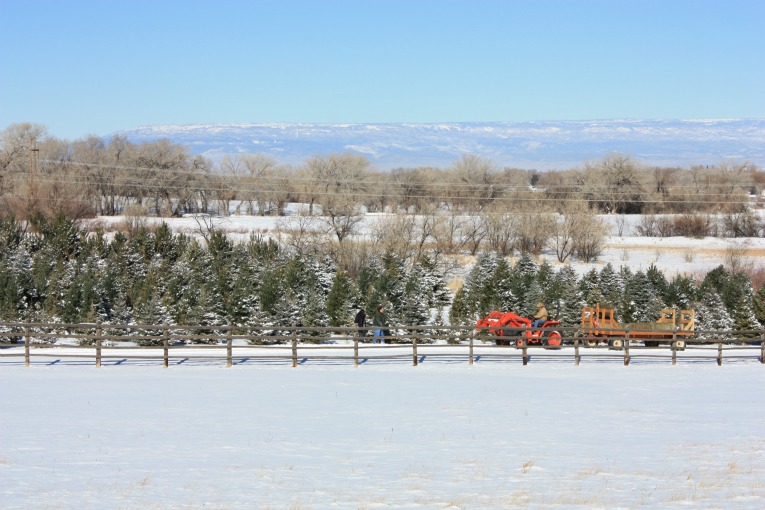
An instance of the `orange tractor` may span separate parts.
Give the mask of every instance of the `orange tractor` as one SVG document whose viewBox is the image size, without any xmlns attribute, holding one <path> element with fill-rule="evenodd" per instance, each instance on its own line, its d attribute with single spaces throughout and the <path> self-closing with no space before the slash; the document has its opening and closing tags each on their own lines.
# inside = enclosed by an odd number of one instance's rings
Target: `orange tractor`
<svg viewBox="0 0 765 510">
<path fill-rule="evenodd" d="M 562 344 L 562 336 L 558 331 L 549 329 L 560 324 L 559 320 L 548 320 L 539 328 L 531 328 L 532 320 L 510 312 L 493 311 L 485 317 L 477 321 L 476 328 L 480 331 L 487 331 L 496 337 L 496 345 L 509 345 L 513 344 L 519 347 L 526 345 L 541 345 L 547 348 L 560 348 Z"/>
</svg>

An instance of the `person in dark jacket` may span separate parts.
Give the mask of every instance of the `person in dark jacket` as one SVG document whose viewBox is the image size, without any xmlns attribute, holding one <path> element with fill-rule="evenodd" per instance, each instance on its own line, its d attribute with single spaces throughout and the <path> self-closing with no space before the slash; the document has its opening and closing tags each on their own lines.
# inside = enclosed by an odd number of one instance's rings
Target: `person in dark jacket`
<svg viewBox="0 0 765 510">
<path fill-rule="evenodd" d="M 366 326 L 366 319 L 365 310 L 362 308 L 360 308 L 354 319 L 354 323 L 357 328 L 357 337 L 364 337 L 367 331 Z"/>
<path fill-rule="evenodd" d="M 387 317 L 383 306 L 379 306 L 376 311 L 373 318 L 374 331 L 373 333 L 374 337 L 373 339 L 373 343 L 378 343 L 385 344 L 384 338 L 386 335 L 387 321 Z"/>
</svg>

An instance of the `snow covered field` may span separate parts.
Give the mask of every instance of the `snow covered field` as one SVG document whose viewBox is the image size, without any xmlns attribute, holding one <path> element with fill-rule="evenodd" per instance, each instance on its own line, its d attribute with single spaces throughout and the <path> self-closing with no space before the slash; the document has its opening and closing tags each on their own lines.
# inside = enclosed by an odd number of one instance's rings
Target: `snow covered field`
<svg viewBox="0 0 765 510">
<path fill-rule="evenodd" d="M 600 269 L 609 262 L 616 268 L 627 265 L 632 271 L 647 270 L 653 263 L 670 278 L 678 273 L 691 273 L 698 272 L 702 275 L 724 263 L 726 251 L 733 246 L 745 248 L 745 257 L 761 264 L 765 257 L 765 238 L 746 238 L 738 239 L 710 238 L 696 239 L 684 237 L 657 238 L 637 236 L 635 230 L 641 219 L 640 215 L 623 216 L 615 215 L 602 216 L 611 226 L 611 235 L 607 237 L 603 252 L 596 262 L 583 263 L 575 259 L 567 261 L 581 274 L 592 268 Z M 228 232 L 231 239 L 246 240 L 251 233 L 267 236 L 274 235 L 278 222 L 286 218 L 271 216 L 233 216 L 206 219 L 218 228 Z M 200 223 L 192 217 L 176 218 L 146 217 L 145 221 L 149 224 L 167 223 L 173 231 L 194 234 L 200 230 Z M 93 221 L 108 230 L 125 220 L 121 217 L 100 217 Z M 360 226 L 362 234 L 381 217 L 386 214 L 366 214 Z M 544 251 L 542 257 L 555 267 L 560 267 L 553 251 Z M 287 209 L 293 214 L 299 205 L 293 204 Z M 765 216 L 765 211 L 758 211 L 760 215 Z"/>
<path fill-rule="evenodd" d="M 424 363 L 414 368 L 408 361 L 372 363 L 355 368 L 351 363 L 247 364 L 226 370 L 224 364 L 157 366 L 55 364 L 29 367 L 4 363 L 0 370 L 0 500 L 3 508 L 350 508 L 765 508 L 765 367 L 755 360 L 716 364 L 712 362 L 643 362 L 624 367 L 620 362 L 585 361 L 578 367 L 569 361 L 552 361 L 521 366 L 520 362 Z"/>
</svg>

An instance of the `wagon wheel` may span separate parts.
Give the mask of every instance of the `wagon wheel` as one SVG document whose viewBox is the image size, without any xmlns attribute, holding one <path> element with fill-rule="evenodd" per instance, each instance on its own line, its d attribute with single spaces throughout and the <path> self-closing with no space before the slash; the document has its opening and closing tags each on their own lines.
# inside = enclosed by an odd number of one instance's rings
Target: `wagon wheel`
<svg viewBox="0 0 765 510">
<path fill-rule="evenodd" d="M 595 338 L 591 337 L 584 339 L 584 343 L 586 347 L 596 347 L 598 343 L 598 342 Z"/>
</svg>

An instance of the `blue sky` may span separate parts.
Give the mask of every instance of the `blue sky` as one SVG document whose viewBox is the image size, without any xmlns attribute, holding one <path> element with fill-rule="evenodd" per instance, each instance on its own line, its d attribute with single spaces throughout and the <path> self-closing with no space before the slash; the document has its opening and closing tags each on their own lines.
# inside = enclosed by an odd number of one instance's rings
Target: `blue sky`
<svg viewBox="0 0 765 510">
<path fill-rule="evenodd" d="M 52 135 L 70 139 L 151 124 L 279 122 L 466 122 L 593 119 L 765 118 L 765 2 L 733 0 L 590 1 L 392 0 L 322 1 L 0 0 L 0 130 L 15 122 L 44 123 Z"/>
</svg>

